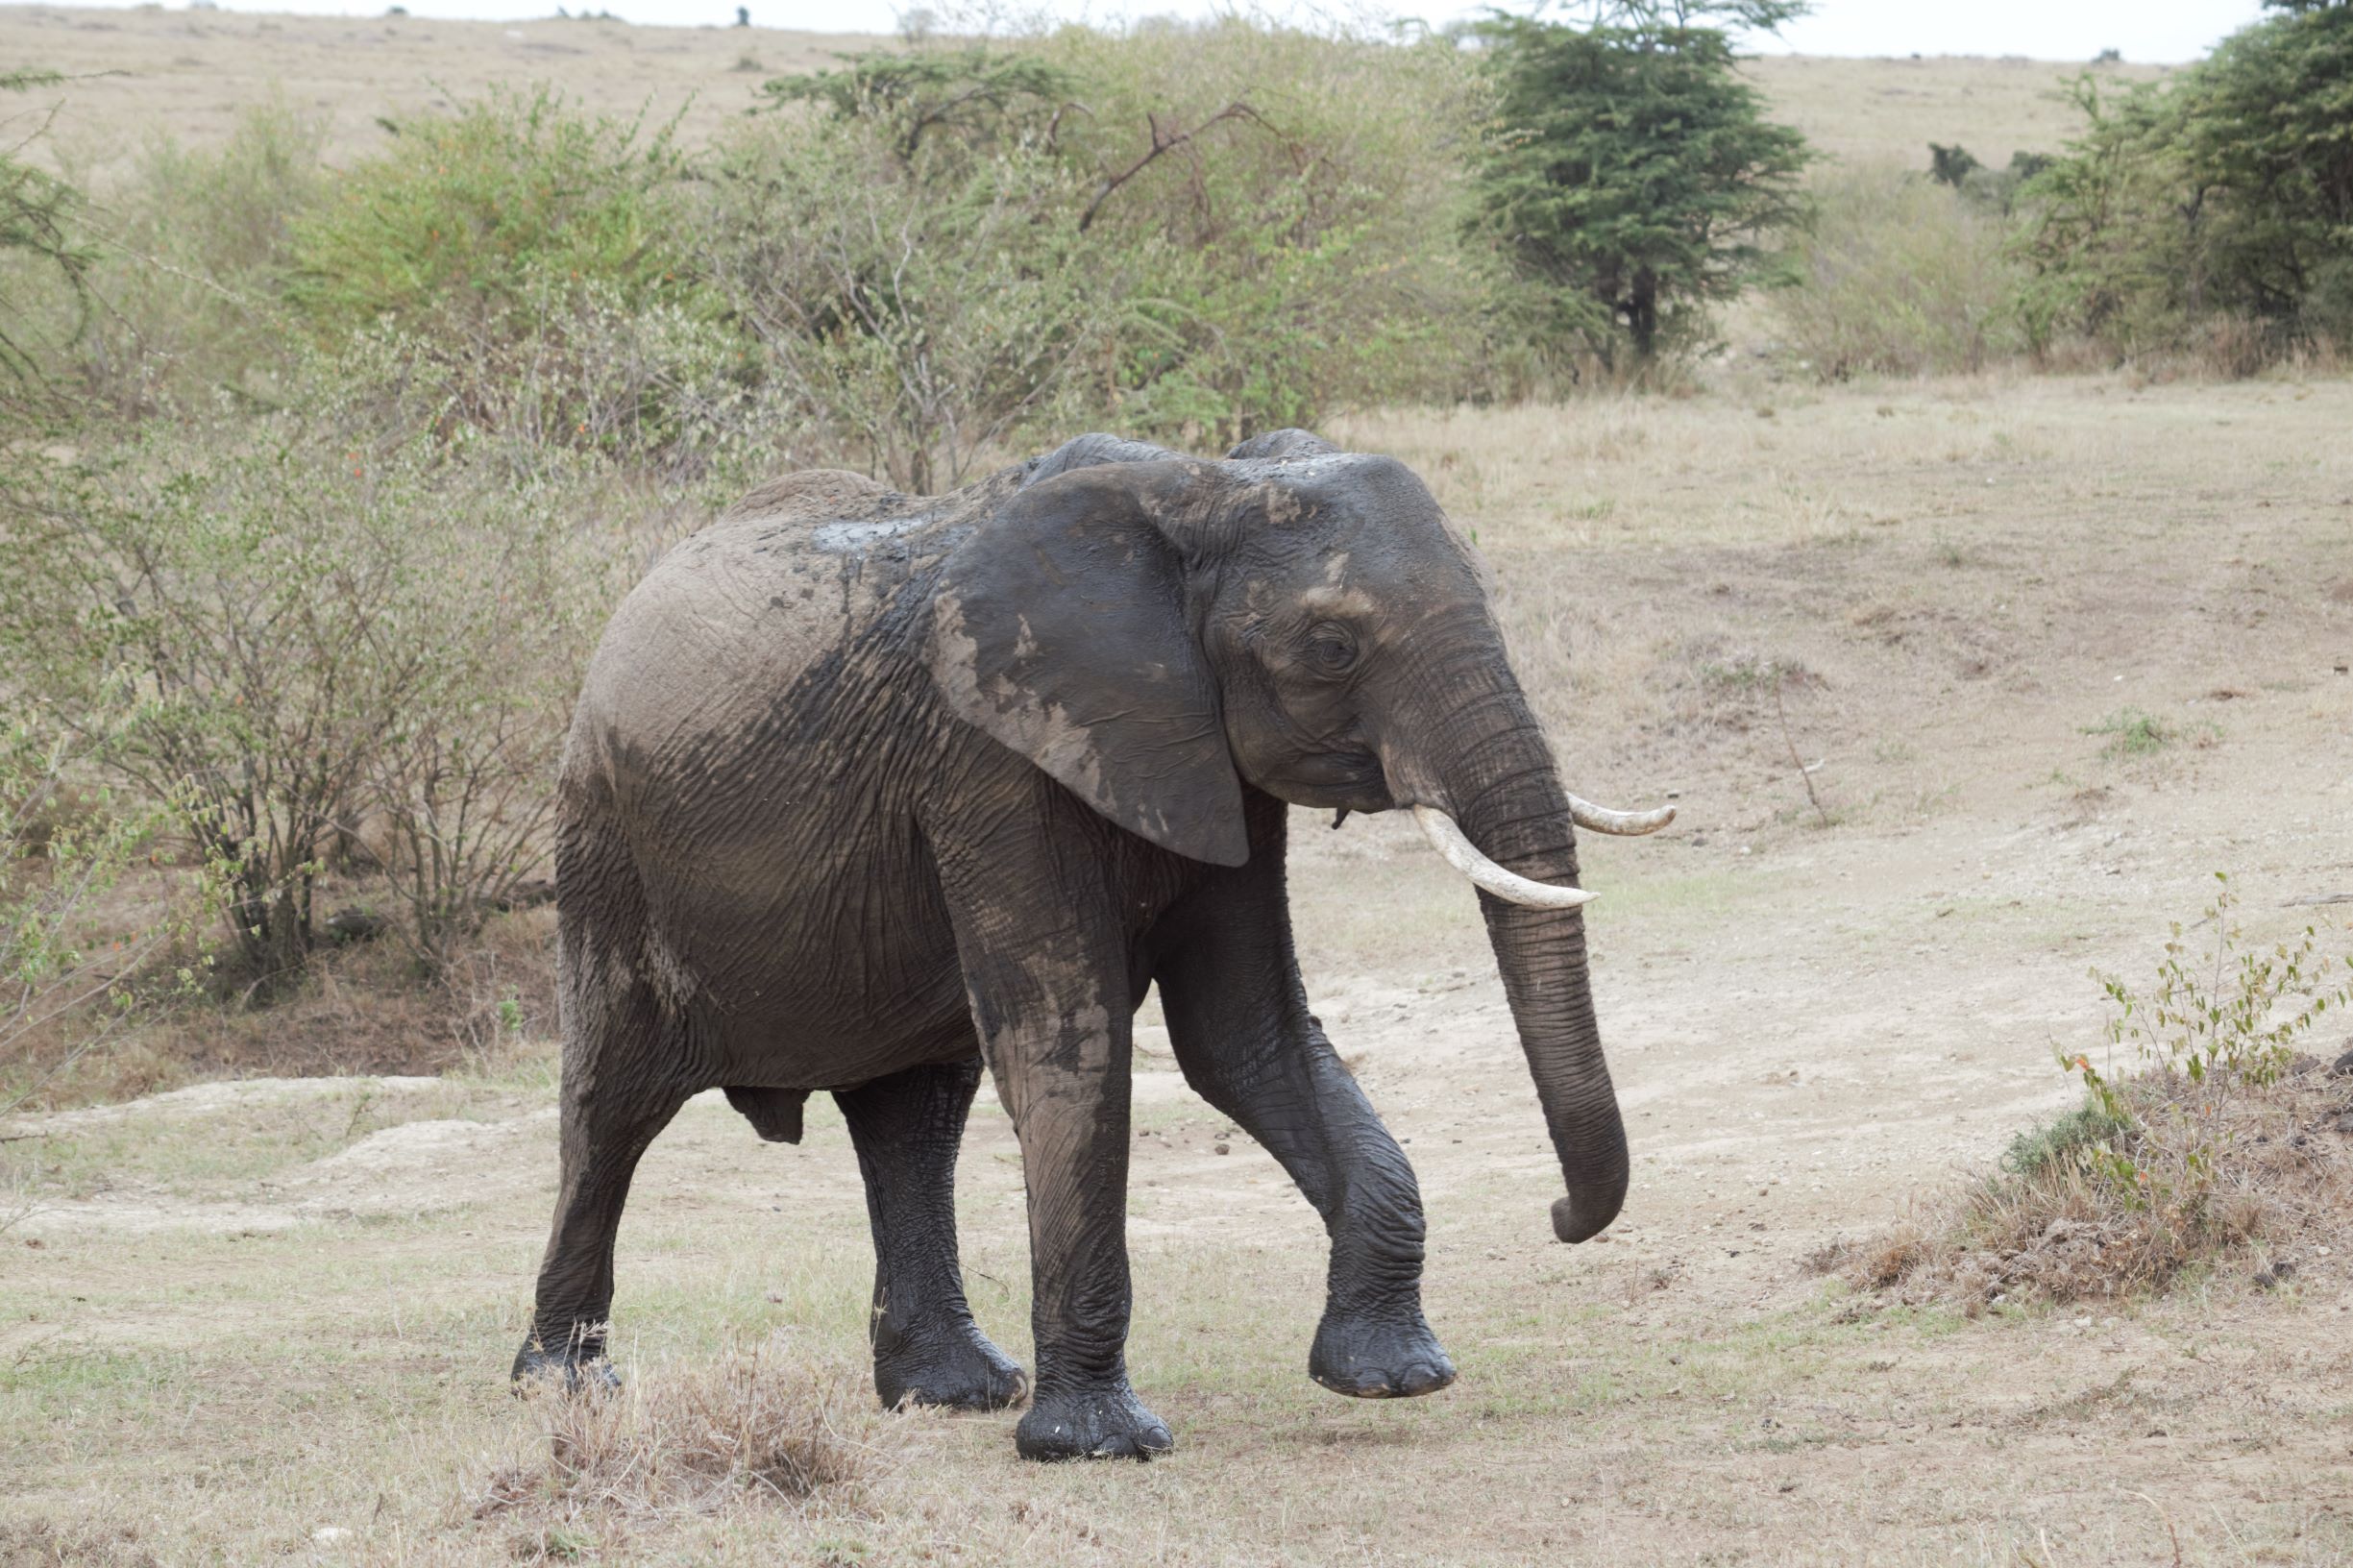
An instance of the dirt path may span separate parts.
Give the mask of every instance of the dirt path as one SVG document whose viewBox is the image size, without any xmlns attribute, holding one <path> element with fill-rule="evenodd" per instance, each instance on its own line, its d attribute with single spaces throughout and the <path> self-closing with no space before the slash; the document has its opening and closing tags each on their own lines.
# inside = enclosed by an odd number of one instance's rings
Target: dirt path
<svg viewBox="0 0 2353 1568">
<path fill-rule="evenodd" d="M 1545 613 L 1631 687 L 1547 686 L 1565 752 L 1633 804 L 1674 787 L 1686 815 L 1666 838 L 1590 849 L 1600 1006 L 1637 1155 L 1626 1218 L 1600 1245 L 1557 1247 L 1544 1216 L 1558 1181 L 1469 897 L 1397 821 L 1295 822 L 1298 904 L 1314 1004 L 1417 1164 L 1431 1213 L 1430 1310 L 1464 1378 L 1432 1401 L 1361 1407 L 1315 1391 L 1299 1373 L 1319 1296 L 1319 1228 L 1274 1164 L 1189 1094 L 1148 1016 L 1140 1032 L 1131 1235 L 1137 1257 L 1136 1376 L 1184 1447 L 1151 1470 L 1034 1472 L 1012 1463 L 1005 1419 L 919 1423 L 890 1478 L 860 1509 L 632 1524 L 606 1560 L 955 1560 L 1259 1562 L 2174 1562 L 2353 1561 L 2353 1259 L 2307 1252 L 2281 1292 L 2218 1277 L 2154 1305 L 1959 1317 L 1850 1298 L 1801 1266 L 1824 1243 L 1872 1230 L 2072 1099 L 2051 1045 L 2091 1045 L 2102 1016 L 2091 967 L 2145 976 L 2172 919 L 2195 920 L 2217 869 L 2232 871 L 2253 937 L 2316 922 L 2353 948 L 2353 905 L 2292 904 L 2353 885 L 2353 455 L 2309 432 L 2353 429 L 2353 387 L 2259 404 L 2262 389 L 2172 389 L 2115 420 L 2120 389 L 1977 388 L 1954 404 L 1973 420 L 1963 458 L 1854 446 L 1875 397 L 1831 399 L 1782 417 L 1807 481 L 1914 521 L 1799 525 L 1744 510 L 1742 408 L 1592 413 L 1652 433 L 1591 462 L 1471 451 L 1447 472 L 1483 471 L 1482 530 L 1516 596 L 1514 635 L 1545 672 Z M 499 1560 L 514 1543 L 469 1510 L 490 1458 L 529 1435 L 498 1390 L 551 1198 L 554 1133 L 545 1068 L 505 1080 L 261 1081 L 28 1122 L 9 1149 L 28 1211 L 0 1238 L 0 1427 L 12 1433 L 10 1529 L 130 1530 L 122 1559 Z M 648 1159 L 622 1240 L 624 1360 L 650 1367 L 748 1333 L 854 1354 L 869 1265 L 853 1162 L 830 1110 L 799 1149 L 766 1148 L 717 1101 L 692 1105 Z M 1002 1115 L 985 1103 L 967 1144 L 962 1220 L 978 1311 L 1018 1352 L 1027 1302 L 1017 1157 Z M 1595 542 L 1573 579 L 1543 576 L 1555 522 L 1529 495 L 1634 490 L 1646 469 L 1685 484 L 1676 518 L 1622 506 L 1626 537 Z M 1814 821 L 1766 695 L 1724 673 L 1751 656 L 1806 673 L 1783 701 L 1834 825 Z M 1985 508 L 1974 456 L 2008 430 L 2007 506 Z M 2129 755 L 2099 725 L 2129 706 L 2173 739 Z M 2282 410 L 2259 441 L 2217 417 Z M 1508 427 L 1469 431 L 1500 452 L 1532 445 Z M 1388 443 L 1460 441 L 1460 424 Z M 1728 450 L 1691 458 L 1691 430 Z"/>
</svg>

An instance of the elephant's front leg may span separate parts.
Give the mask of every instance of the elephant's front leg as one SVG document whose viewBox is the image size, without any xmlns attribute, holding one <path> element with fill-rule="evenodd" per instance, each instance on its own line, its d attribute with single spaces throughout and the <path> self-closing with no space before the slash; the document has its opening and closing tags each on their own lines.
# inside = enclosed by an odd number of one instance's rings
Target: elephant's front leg
<svg viewBox="0 0 2353 1568">
<path fill-rule="evenodd" d="M 1326 1307 L 1310 1353 L 1309 1374 L 1327 1388 L 1357 1397 L 1399 1397 L 1434 1392 L 1453 1383 L 1457 1371 L 1423 1317 L 1420 1290 L 1425 1231 L 1417 1184 L 1409 1163 L 1309 1012 L 1293 951 L 1284 875 L 1283 807 L 1265 796 L 1251 800 L 1252 858 L 1245 867 L 1219 871 L 1172 911 L 1154 936 L 1154 970 L 1180 1066 L 1193 1089 L 1276 1156 L 1324 1220 L 1332 1242 Z"/>
<path fill-rule="evenodd" d="M 1128 1381 L 1124 1353 L 1132 1298 L 1123 1226 L 1128 1159 L 1131 1038 L 1127 962 L 1113 902 L 1094 857 L 1028 841 L 1018 826 L 968 853 L 936 846 L 971 1005 L 986 1057 L 1022 1148 L 1034 1272 L 1035 1398 L 1017 1430 L 1017 1449 L 1025 1458 L 1147 1458 L 1174 1447 L 1169 1428 L 1140 1402 Z"/>
</svg>

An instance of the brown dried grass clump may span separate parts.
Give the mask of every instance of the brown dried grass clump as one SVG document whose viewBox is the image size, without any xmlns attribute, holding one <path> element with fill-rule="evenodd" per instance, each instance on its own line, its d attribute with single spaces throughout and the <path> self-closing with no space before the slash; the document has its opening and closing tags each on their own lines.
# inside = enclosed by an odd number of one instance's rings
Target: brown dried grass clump
<svg viewBox="0 0 2353 1568">
<path fill-rule="evenodd" d="M 527 1540 L 562 1540 L 569 1532 L 711 1512 L 736 1506 L 780 1505 L 797 1509 L 821 1499 L 854 1507 L 883 1460 L 888 1428 L 864 1374 L 841 1363 L 808 1360 L 774 1338 L 761 1346 L 731 1345 L 712 1356 L 648 1369 L 618 1388 L 592 1384 L 568 1393 L 551 1381 L 526 1385 L 523 1396 L 528 1423 L 523 1446 L 537 1453 L 494 1470 L 473 1512 L 476 1519 L 505 1518 L 526 1528 Z"/>
<path fill-rule="evenodd" d="M 2120 1121 L 2089 1109 L 2018 1139 L 1998 1174 L 1978 1179 L 1870 1239 L 1826 1250 L 1814 1261 L 1820 1272 L 1837 1272 L 1859 1290 L 1888 1294 L 1908 1305 L 1950 1305 L 1973 1316 L 1998 1304 L 2058 1303 L 2155 1294 L 2193 1267 L 2222 1269 L 2265 1260 L 2259 1284 L 2286 1277 L 2296 1255 L 2316 1247 L 2343 1245 L 2353 1230 L 2353 1076 L 2334 1075 L 2309 1057 L 2270 1083 L 2194 1083 L 2176 1073 L 2151 1073 L 2118 1086 L 2131 1116 Z"/>
</svg>

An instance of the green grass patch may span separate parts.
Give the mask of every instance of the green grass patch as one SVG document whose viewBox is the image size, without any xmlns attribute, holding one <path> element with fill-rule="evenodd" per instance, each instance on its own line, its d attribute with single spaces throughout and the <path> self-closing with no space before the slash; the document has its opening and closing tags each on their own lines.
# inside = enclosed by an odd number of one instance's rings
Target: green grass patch
<svg viewBox="0 0 2353 1568">
<path fill-rule="evenodd" d="M 2096 723 L 2085 727 L 2081 733 L 2108 738 L 2102 748 L 2102 755 L 2122 758 L 2155 755 L 2177 738 L 2177 731 L 2158 718 L 2139 709 L 2127 707 L 2117 710 Z"/>
</svg>

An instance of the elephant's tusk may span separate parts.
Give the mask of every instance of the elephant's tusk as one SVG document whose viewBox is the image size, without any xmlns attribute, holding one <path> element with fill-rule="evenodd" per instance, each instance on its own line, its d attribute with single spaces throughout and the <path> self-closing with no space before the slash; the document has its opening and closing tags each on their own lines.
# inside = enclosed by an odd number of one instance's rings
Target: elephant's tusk
<svg viewBox="0 0 2353 1568">
<path fill-rule="evenodd" d="M 1605 834 L 1624 836 L 1639 836 L 1654 832 L 1669 824 L 1676 817 L 1676 807 L 1671 804 L 1645 812 L 1628 812 L 1603 807 L 1570 794 L 1568 798 L 1572 819 L 1578 826 Z"/>
<path fill-rule="evenodd" d="M 1419 804 L 1413 808 L 1415 820 L 1434 848 L 1452 866 L 1481 889 L 1509 902 L 1532 908 L 1561 909 L 1579 907 L 1597 895 L 1581 888 L 1547 885 L 1519 875 L 1491 861 L 1473 845 L 1450 817 L 1431 807 Z"/>
</svg>

